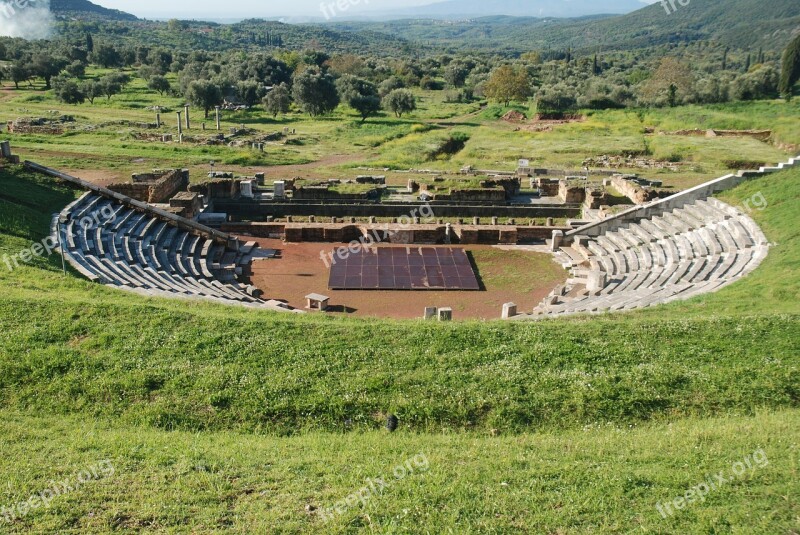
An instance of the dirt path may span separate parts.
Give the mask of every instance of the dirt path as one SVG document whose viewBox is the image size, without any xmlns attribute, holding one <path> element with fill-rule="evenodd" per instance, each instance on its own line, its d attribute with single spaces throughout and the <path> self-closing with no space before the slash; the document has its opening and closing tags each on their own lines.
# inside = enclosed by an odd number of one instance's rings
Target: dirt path
<svg viewBox="0 0 800 535">
<path fill-rule="evenodd" d="M 369 158 L 371 155 L 361 154 L 336 154 L 326 156 L 316 161 L 303 164 L 298 164 L 278 165 L 265 168 L 270 174 L 285 176 L 289 178 L 293 178 L 299 176 L 304 178 L 311 177 L 318 178 L 314 171 L 320 168 L 341 165 Z"/>
</svg>

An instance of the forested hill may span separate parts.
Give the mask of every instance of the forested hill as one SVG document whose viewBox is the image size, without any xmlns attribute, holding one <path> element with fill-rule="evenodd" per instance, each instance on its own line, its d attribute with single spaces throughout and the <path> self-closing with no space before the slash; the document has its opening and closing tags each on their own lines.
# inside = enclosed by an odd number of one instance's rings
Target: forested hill
<svg viewBox="0 0 800 535">
<path fill-rule="evenodd" d="M 703 1 L 696 0 L 683 7 L 676 1 L 676 9 L 667 11 L 659 2 L 627 15 L 608 17 L 589 17 L 578 19 L 550 19 L 507 17 L 486 17 L 462 21 L 452 21 L 411 19 L 386 22 L 344 22 L 331 24 L 334 28 L 351 31 L 373 30 L 417 42 L 448 47 L 452 50 L 489 50 L 511 52 L 572 48 L 577 51 L 594 49 L 611 50 L 635 50 L 672 43 L 683 43 L 699 41 L 715 41 L 734 48 L 781 51 L 792 35 L 800 30 L 800 16 L 797 0 L 725 0 Z"/>
<path fill-rule="evenodd" d="M 596 52 L 637 51 L 648 54 L 648 50 L 679 44 L 713 42 L 715 46 L 755 52 L 761 49 L 777 57 L 795 32 L 800 31 L 800 15 L 796 8 L 797 0 L 732 0 L 694 1 L 685 6 L 676 3 L 676 9 L 670 13 L 659 3 L 623 16 L 597 16 L 574 19 L 521 18 L 508 16 L 488 17 L 462 21 L 419 19 L 384 22 L 339 22 L 327 24 L 291 24 L 255 19 L 229 25 L 195 21 L 156 22 L 139 20 L 131 15 L 103 8 L 84 0 L 53 0 L 53 10 L 63 19 L 59 29 L 65 33 L 87 31 L 86 23 L 71 18 L 96 19 L 90 30 L 97 35 L 110 34 L 121 44 L 145 44 L 187 49 L 215 50 L 280 48 L 297 50 L 311 48 L 340 53 L 411 57 L 444 52 L 455 53 L 472 51 L 516 55 L 529 51 L 565 51 L 570 47 L 578 56 Z M 84 13 L 74 18 L 70 13 Z"/>
<path fill-rule="evenodd" d="M 106 20 L 86 20 L 90 17 L 79 17 L 75 20 L 64 17 L 57 26 L 57 34 L 62 38 L 79 39 L 87 32 L 100 39 L 112 39 L 116 45 L 133 47 L 140 46 L 157 46 L 180 50 L 226 51 L 236 49 L 266 51 L 284 49 L 293 50 L 316 49 L 330 53 L 371 55 L 376 57 L 401 56 L 411 57 L 424 54 L 426 47 L 415 45 L 399 37 L 365 29 L 354 32 L 339 30 L 323 25 L 286 24 L 276 21 L 248 20 L 233 24 L 196 21 L 152 21 L 139 19 L 132 21 Z"/>
<path fill-rule="evenodd" d="M 68 18 L 97 19 L 108 20 L 131 21 L 138 20 L 134 15 L 119 10 L 109 9 L 93 3 L 87 0 L 50 0 L 50 7 L 52 12 L 57 16 Z"/>
</svg>

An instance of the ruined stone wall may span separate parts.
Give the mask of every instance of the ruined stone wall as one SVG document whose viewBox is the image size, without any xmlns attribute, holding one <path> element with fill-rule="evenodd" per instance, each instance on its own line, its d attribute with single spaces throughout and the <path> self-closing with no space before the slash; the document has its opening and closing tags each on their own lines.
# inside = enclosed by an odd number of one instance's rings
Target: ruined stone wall
<svg viewBox="0 0 800 535">
<path fill-rule="evenodd" d="M 452 189 L 449 195 L 442 195 L 436 194 L 434 197 L 435 200 L 450 200 L 458 202 L 504 202 L 506 199 L 506 192 L 502 189 Z"/>
<path fill-rule="evenodd" d="M 577 185 L 571 184 L 563 180 L 559 182 L 559 197 L 566 203 L 570 203 L 579 204 L 584 202 L 586 193 L 584 185 Z"/>
<path fill-rule="evenodd" d="M 142 202 L 149 202 L 151 186 L 143 183 L 133 184 L 135 183 L 115 183 L 109 185 L 108 189 Z"/>
<path fill-rule="evenodd" d="M 188 171 L 176 169 L 159 178 L 151 187 L 149 198 L 147 202 L 154 203 L 168 202 L 169 199 L 177 193 L 184 190 L 188 187 L 189 181 Z"/>
<path fill-rule="evenodd" d="M 559 181 L 557 180 L 545 178 L 536 178 L 536 184 L 539 189 L 544 196 L 554 196 L 559 195 Z"/>
<path fill-rule="evenodd" d="M 288 234 L 287 229 L 287 225 L 282 223 L 222 223 L 221 230 L 228 233 L 263 238 L 269 238 L 282 239 Z M 301 240 L 291 240 L 287 238 L 287 241 L 303 241 Z"/>
<path fill-rule="evenodd" d="M 610 195 L 606 191 L 592 188 L 587 188 L 586 194 L 586 198 L 584 202 L 584 209 L 596 210 L 605 205 L 608 205 L 610 201 Z"/>
<path fill-rule="evenodd" d="M 481 182 L 481 186 L 485 188 L 490 188 L 500 186 L 505 190 L 506 197 L 510 197 L 519 194 L 521 187 L 521 181 L 519 177 L 494 177 Z"/>
<path fill-rule="evenodd" d="M 180 208 L 180 216 L 191 219 L 202 210 L 202 204 L 197 193 L 187 192 L 179 192 L 168 201 L 171 208 Z"/>
<path fill-rule="evenodd" d="M 658 190 L 652 189 L 646 189 L 635 183 L 620 176 L 615 176 L 611 178 L 611 183 L 614 188 L 628 198 L 635 204 L 644 204 L 653 200 L 662 197 Z"/>
<path fill-rule="evenodd" d="M 241 179 L 223 178 L 216 178 L 209 181 L 190 185 L 187 190 L 205 196 L 207 200 L 219 199 L 231 199 L 240 195 Z"/>
<path fill-rule="evenodd" d="M 140 201 L 152 204 L 168 202 L 170 198 L 187 187 L 189 183 L 188 170 L 173 170 L 164 174 L 150 173 L 132 175 L 132 183 L 117 183 L 109 185 L 108 189 Z"/>
<path fill-rule="evenodd" d="M 326 187 L 310 186 L 294 188 L 293 199 L 298 200 L 335 200 L 339 201 L 346 200 L 364 200 L 368 198 L 370 192 L 346 194 L 331 190 Z"/>
<path fill-rule="evenodd" d="M 446 226 L 439 224 L 398 225 L 394 224 L 306 223 L 224 223 L 221 228 L 223 232 L 266 238 L 281 238 L 290 243 L 313 242 L 346 243 L 359 240 L 368 235 L 373 236 L 376 242 L 390 244 L 441 244 L 446 242 Z M 551 237 L 553 230 L 567 231 L 570 227 L 526 226 L 504 225 L 491 226 L 485 225 L 452 225 L 451 230 L 451 242 L 463 244 L 518 244 L 542 242 Z"/>
</svg>

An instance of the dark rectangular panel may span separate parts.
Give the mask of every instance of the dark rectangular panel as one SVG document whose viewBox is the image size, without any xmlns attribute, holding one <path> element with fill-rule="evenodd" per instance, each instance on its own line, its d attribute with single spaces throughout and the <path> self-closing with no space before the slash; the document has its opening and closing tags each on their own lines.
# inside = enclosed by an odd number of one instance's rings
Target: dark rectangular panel
<svg viewBox="0 0 800 535">
<path fill-rule="evenodd" d="M 437 290 L 479 290 L 479 285 L 465 252 L 461 249 L 454 249 L 443 247 L 381 247 L 371 250 L 363 250 L 349 255 L 347 259 L 339 259 L 330 269 L 329 285 L 330 289 Z"/>
</svg>

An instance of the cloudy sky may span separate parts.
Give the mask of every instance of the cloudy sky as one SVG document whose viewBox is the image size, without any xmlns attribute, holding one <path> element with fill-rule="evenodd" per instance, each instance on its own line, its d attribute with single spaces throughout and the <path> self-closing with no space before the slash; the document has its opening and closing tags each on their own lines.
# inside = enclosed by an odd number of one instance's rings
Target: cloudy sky
<svg viewBox="0 0 800 535">
<path fill-rule="evenodd" d="M 337 0 L 230 0 L 226 1 L 194 0 L 141 0 L 134 2 L 127 0 L 93 0 L 98 4 L 111 8 L 118 9 L 132 13 L 140 17 L 153 18 L 179 17 L 185 19 L 199 19 L 212 17 L 216 19 L 249 17 L 260 18 L 271 18 L 285 16 L 300 16 L 319 17 L 321 1 L 329 3 Z M 438 0 L 341 0 L 350 3 L 349 12 L 374 10 L 385 11 L 405 7 L 435 3 Z M 645 3 L 652 3 L 658 0 L 639 0 Z"/>
</svg>

